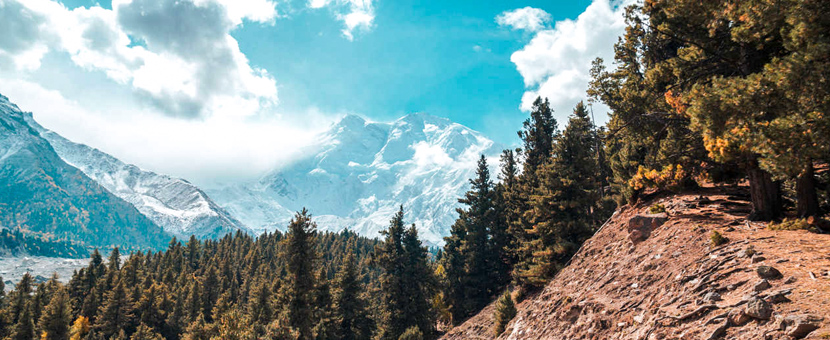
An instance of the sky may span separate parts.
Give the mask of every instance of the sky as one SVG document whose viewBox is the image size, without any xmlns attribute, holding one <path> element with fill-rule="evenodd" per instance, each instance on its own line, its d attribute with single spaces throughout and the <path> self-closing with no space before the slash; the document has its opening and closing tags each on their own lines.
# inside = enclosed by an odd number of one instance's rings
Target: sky
<svg viewBox="0 0 830 340">
<path fill-rule="evenodd" d="M 622 3 L 608 0 L 539 1 L 337 0 L 0 0 L 0 71 L 0 93 L 34 115 L 40 123 L 74 141 L 88 144 L 143 168 L 201 182 L 256 176 L 269 169 L 290 161 L 300 147 L 312 142 L 315 135 L 346 114 L 357 114 L 375 121 L 391 121 L 409 113 L 422 112 L 447 118 L 482 132 L 502 145 L 518 145 L 516 134 L 537 95 L 549 98 L 562 127 L 576 102 L 585 98 L 590 62 L 597 57 L 612 60 L 614 43 L 623 32 Z M 595 116 L 601 125 L 607 118 L 604 105 L 594 103 Z"/>
</svg>

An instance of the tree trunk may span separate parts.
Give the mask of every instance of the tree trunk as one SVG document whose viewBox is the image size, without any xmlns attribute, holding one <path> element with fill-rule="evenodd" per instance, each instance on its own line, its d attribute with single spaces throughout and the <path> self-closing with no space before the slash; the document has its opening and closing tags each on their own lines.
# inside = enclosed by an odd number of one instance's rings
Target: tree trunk
<svg viewBox="0 0 830 340">
<path fill-rule="evenodd" d="M 797 213 L 799 217 L 817 216 L 819 213 L 819 207 L 816 189 L 816 185 L 812 161 L 810 161 L 803 172 L 798 176 L 796 185 L 797 203 Z"/>
<path fill-rule="evenodd" d="M 780 183 L 772 180 L 771 175 L 759 167 L 757 161 L 752 161 L 748 170 L 751 198 L 753 210 L 747 219 L 758 221 L 770 221 L 780 216 L 781 212 L 781 206 Z"/>
</svg>

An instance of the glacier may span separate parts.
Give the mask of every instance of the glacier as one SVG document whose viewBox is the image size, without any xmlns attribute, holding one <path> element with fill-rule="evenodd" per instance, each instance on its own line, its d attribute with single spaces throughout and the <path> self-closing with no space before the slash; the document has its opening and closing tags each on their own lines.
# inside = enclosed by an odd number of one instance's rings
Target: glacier
<svg viewBox="0 0 830 340">
<path fill-rule="evenodd" d="M 313 215 L 319 230 L 336 232 L 347 228 L 367 237 L 378 237 L 400 205 L 404 208 L 406 222 L 415 224 L 424 243 L 434 246 L 443 244 L 443 237 L 449 235 L 451 226 L 457 217 L 455 210 L 461 205 L 456 201 L 469 189 L 469 179 L 474 176 L 477 159 L 485 154 L 491 167 L 495 168 L 502 148 L 482 134 L 445 118 L 437 117 L 424 113 L 413 113 L 390 123 L 372 122 L 356 115 L 348 115 L 317 137 L 316 142 L 301 150 L 302 157 L 271 171 L 255 181 L 219 184 L 202 188 L 221 206 L 255 232 L 284 230 L 296 211 L 307 208 Z"/>
</svg>

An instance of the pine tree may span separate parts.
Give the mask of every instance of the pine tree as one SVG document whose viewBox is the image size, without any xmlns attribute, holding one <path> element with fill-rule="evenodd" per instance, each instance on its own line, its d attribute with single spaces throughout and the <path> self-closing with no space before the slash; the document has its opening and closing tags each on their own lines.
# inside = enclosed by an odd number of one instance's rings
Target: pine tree
<svg viewBox="0 0 830 340">
<path fill-rule="evenodd" d="M 451 228 L 451 235 L 444 238 L 445 242 L 441 264 L 444 274 L 444 280 L 443 284 L 445 292 L 444 297 L 448 306 L 451 315 L 452 323 L 456 324 L 463 320 L 468 314 L 465 301 L 467 281 L 465 256 L 462 253 L 462 244 L 464 239 L 466 239 L 466 219 L 460 218 L 455 221 Z"/>
<path fill-rule="evenodd" d="M 337 322 L 336 332 L 335 334 L 337 339 L 348 340 L 362 340 L 371 338 L 373 325 L 367 310 L 367 304 L 360 295 L 363 290 L 360 283 L 355 265 L 354 253 L 348 253 L 346 258 L 336 276 L 334 288 L 335 289 L 334 298 L 335 321 Z"/>
<path fill-rule="evenodd" d="M 375 251 L 375 262 L 382 271 L 380 278 L 384 296 L 382 335 L 384 339 L 395 339 L 406 330 L 407 320 L 404 315 L 408 301 L 405 295 L 404 283 L 402 275 L 404 271 L 404 250 L 401 241 L 404 233 L 403 214 L 402 206 L 390 222 L 389 228 L 381 232 L 386 237 Z"/>
<path fill-rule="evenodd" d="M 21 313 L 17 322 L 12 330 L 11 340 L 30 340 L 35 338 L 35 326 L 31 314 L 30 308 L 28 305 Z"/>
<path fill-rule="evenodd" d="M 533 250 L 529 246 L 535 236 L 530 233 L 534 226 L 524 213 L 531 209 L 530 197 L 540 185 L 538 171 L 549 162 L 553 151 L 553 142 L 557 129 L 557 121 L 553 118 L 548 99 L 537 98 L 534 102 L 529 118 L 523 123 L 523 130 L 517 133 L 523 142 L 522 152 L 524 159 L 522 166 L 522 171 L 517 180 L 512 195 L 511 205 L 512 211 L 507 212 L 516 218 L 508 228 L 514 241 L 515 246 L 512 250 L 513 259 L 519 267 L 514 268 L 513 275 L 515 281 L 521 281 L 519 272 L 523 263 L 531 260 L 533 256 Z"/>
<path fill-rule="evenodd" d="M 160 334 L 156 332 L 150 327 L 144 324 L 140 324 L 130 338 L 130 340 L 165 340 Z"/>
<path fill-rule="evenodd" d="M 494 330 L 494 336 L 497 337 L 503 333 L 507 324 L 514 318 L 517 313 L 514 303 L 508 289 L 499 298 L 496 303 L 494 314 L 494 321 L 495 325 Z"/>
<path fill-rule="evenodd" d="M 107 292 L 105 302 L 100 308 L 95 320 L 96 328 L 97 333 L 107 338 L 113 336 L 117 335 L 119 331 L 131 331 L 132 324 L 134 320 L 132 307 L 132 302 L 123 284 L 119 281 L 111 291 Z"/>
<path fill-rule="evenodd" d="M 436 289 L 437 283 L 430 268 L 427 248 L 422 246 L 417 230 L 414 224 L 405 230 L 401 241 L 404 249 L 404 293 L 408 300 L 405 314 L 410 326 L 416 326 L 427 336 L 431 337 L 434 332 L 435 316 L 431 309 L 431 301 Z"/>
<path fill-rule="evenodd" d="M 29 301 L 31 297 L 33 278 L 28 272 L 26 272 L 10 295 L 9 300 L 9 307 L 11 322 L 17 324 L 22 315 L 28 308 Z"/>
<path fill-rule="evenodd" d="M 336 333 L 337 329 L 335 322 L 334 313 L 332 303 L 333 303 L 330 284 L 326 274 L 326 269 L 321 267 L 317 275 L 314 300 L 315 311 L 314 312 L 314 318 L 318 321 L 314 328 L 315 339 L 321 340 L 336 339 Z"/>
<path fill-rule="evenodd" d="M 518 272 L 522 282 L 535 286 L 541 286 L 562 268 L 583 242 L 592 234 L 594 225 L 600 218 L 594 217 L 598 214 L 600 182 L 596 170 L 598 166 L 597 154 L 594 148 L 596 135 L 584 106 L 581 102 L 576 108 L 565 131 L 557 137 L 551 162 L 539 170 L 540 185 L 531 196 L 531 209 L 525 212 L 525 218 L 532 222 L 533 227 L 529 232 L 534 238 L 525 246 L 532 250 L 532 257 L 520 264 Z"/>
<path fill-rule="evenodd" d="M 79 316 L 73 323 L 69 331 L 69 340 L 80 340 L 84 339 L 86 335 L 90 332 L 90 328 L 89 319 L 83 316 Z"/>
<path fill-rule="evenodd" d="M 274 313 L 271 300 L 272 298 L 270 288 L 266 281 L 260 281 L 256 286 L 248 303 L 248 319 L 257 324 L 266 325 L 273 319 Z"/>
<path fill-rule="evenodd" d="M 475 178 L 470 180 L 471 188 L 459 202 L 467 206 L 467 209 L 457 209 L 459 217 L 453 227 L 451 236 L 447 238 L 444 250 L 448 260 L 444 262 L 449 290 L 445 296 L 448 300 L 454 320 L 459 321 L 487 305 L 492 295 L 506 283 L 509 276 L 507 271 L 509 267 L 507 252 L 509 244 L 506 230 L 496 206 L 497 200 L 497 193 L 491 180 L 486 159 L 482 154 L 479 160 Z"/>
<path fill-rule="evenodd" d="M 314 273 L 314 264 L 316 257 L 314 246 L 316 231 L 316 224 L 311 221 L 311 216 L 305 208 L 295 215 L 294 219 L 289 224 L 287 236 L 286 256 L 288 260 L 289 283 L 290 287 L 289 316 L 291 326 L 298 331 L 301 340 L 312 339 L 313 316 L 313 294 L 315 286 Z"/>
<path fill-rule="evenodd" d="M 53 296 L 51 300 L 44 310 L 40 318 L 39 325 L 42 340 L 66 340 L 69 336 L 69 327 L 72 320 L 71 310 L 69 297 L 65 289 L 59 289 Z"/>
</svg>

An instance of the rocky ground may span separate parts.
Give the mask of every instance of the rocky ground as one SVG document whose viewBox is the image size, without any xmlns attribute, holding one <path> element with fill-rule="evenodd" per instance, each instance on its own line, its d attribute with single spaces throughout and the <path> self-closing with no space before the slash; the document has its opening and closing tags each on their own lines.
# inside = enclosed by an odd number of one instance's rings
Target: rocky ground
<svg viewBox="0 0 830 340">
<path fill-rule="evenodd" d="M 764 224 L 745 220 L 750 208 L 745 189 L 703 188 L 683 195 L 655 197 L 635 206 L 624 206 L 576 255 L 569 266 L 562 271 L 540 292 L 528 297 L 517 305 L 518 313 L 498 339 L 830 339 L 830 235 L 798 231 L 771 231 Z M 493 305 L 444 335 L 442 339 L 493 339 Z M 710 239 L 715 230 L 729 241 L 714 247 Z M 658 204 L 665 208 L 666 213 L 651 215 L 649 210 Z"/>
</svg>

